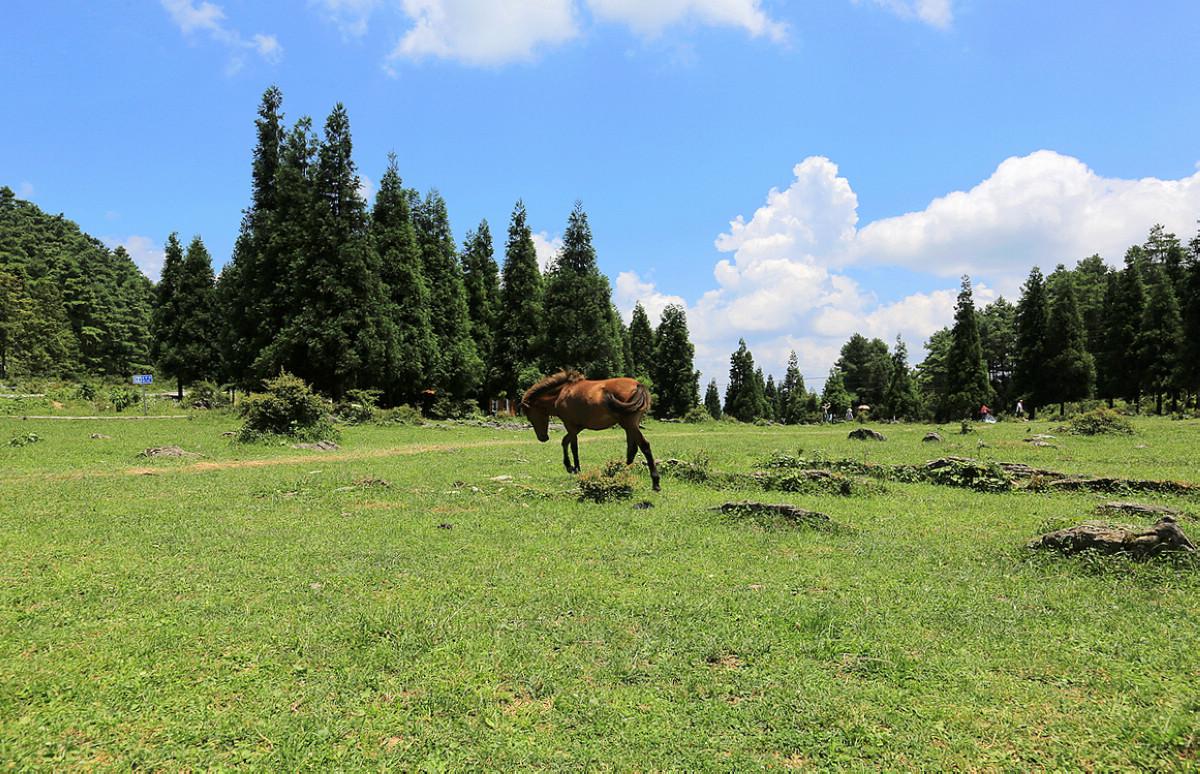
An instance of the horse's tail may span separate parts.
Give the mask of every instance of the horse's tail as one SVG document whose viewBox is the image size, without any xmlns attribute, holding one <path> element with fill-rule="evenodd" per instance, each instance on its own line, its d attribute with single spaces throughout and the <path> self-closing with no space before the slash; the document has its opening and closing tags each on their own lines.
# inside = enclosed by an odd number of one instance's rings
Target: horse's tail
<svg viewBox="0 0 1200 774">
<path fill-rule="evenodd" d="M 620 415 L 644 414 L 650 409 L 650 393 L 644 385 L 638 383 L 633 395 L 626 401 L 621 401 L 611 392 L 606 390 L 605 402 L 609 409 Z"/>
</svg>

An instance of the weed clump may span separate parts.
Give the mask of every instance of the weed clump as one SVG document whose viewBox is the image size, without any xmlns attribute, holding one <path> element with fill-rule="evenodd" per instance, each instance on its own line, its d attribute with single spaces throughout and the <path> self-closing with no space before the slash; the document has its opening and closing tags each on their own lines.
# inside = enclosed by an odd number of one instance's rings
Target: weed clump
<svg viewBox="0 0 1200 774">
<path fill-rule="evenodd" d="M 596 469 L 579 474 L 578 483 L 580 491 L 579 500 L 601 503 L 613 500 L 622 500 L 631 498 L 633 493 L 633 476 L 628 467 L 618 460 L 613 460 Z"/>
<path fill-rule="evenodd" d="M 947 457 L 928 463 L 923 469 L 925 476 L 930 482 L 941 485 L 965 488 L 983 492 L 1005 492 L 1013 490 L 1013 477 L 998 463 L 963 458 Z"/>
<path fill-rule="evenodd" d="M 393 408 L 376 411 L 374 420 L 376 424 L 384 425 L 388 424 L 405 425 L 421 425 L 425 421 L 419 410 L 407 404 L 403 404 Z"/>
<path fill-rule="evenodd" d="M 1078 435 L 1091 436 L 1109 434 L 1121 434 L 1130 435 L 1134 433 L 1134 429 L 1130 421 L 1114 410 L 1106 407 L 1101 407 L 1071 418 L 1063 431 Z"/>
<path fill-rule="evenodd" d="M 335 407 L 335 413 L 340 420 L 348 424 L 360 424 L 370 422 L 375 418 L 378 400 L 381 394 L 378 390 L 353 389 L 348 391 L 345 396 Z"/>
<path fill-rule="evenodd" d="M 240 412 L 245 421 L 238 432 L 237 438 L 242 441 L 253 441 L 269 435 L 285 436 L 308 441 L 329 440 L 337 436 L 328 407 L 323 399 L 312 391 L 302 379 L 285 372 L 279 376 L 266 382 L 266 392 L 252 394 L 241 403 Z"/>
<path fill-rule="evenodd" d="M 231 404 L 226 392 L 212 381 L 202 381 L 194 384 L 190 391 L 190 404 L 193 409 L 209 409 L 207 410 L 226 408 Z"/>
<path fill-rule="evenodd" d="M 9 440 L 8 446 L 16 448 L 25 446 L 42 441 L 41 437 L 35 433 L 31 432 L 18 435 Z"/>
</svg>

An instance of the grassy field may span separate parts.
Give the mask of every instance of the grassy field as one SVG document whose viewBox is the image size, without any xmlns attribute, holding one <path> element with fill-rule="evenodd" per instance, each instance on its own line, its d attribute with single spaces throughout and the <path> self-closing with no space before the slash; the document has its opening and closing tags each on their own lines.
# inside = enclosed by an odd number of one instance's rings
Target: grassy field
<svg viewBox="0 0 1200 774">
<path fill-rule="evenodd" d="M 221 434 L 237 427 L 231 415 L 198 413 L 188 420 L 0 420 L 0 760 L 14 769 L 365 769 L 432 770 L 490 769 L 737 770 L 767 768 L 1008 769 L 1200 769 L 1200 566 L 1187 562 L 1066 559 L 1035 555 L 1023 545 L 1046 529 L 1084 520 L 1105 494 L 1005 494 L 888 481 L 859 497 L 726 490 L 667 477 L 659 494 L 641 470 L 632 501 L 579 504 L 557 440 L 539 446 L 531 432 L 448 425 L 346 428 L 338 452 L 300 451 L 284 445 L 236 445 Z M 943 445 L 921 444 L 927 426 L 884 426 L 886 443 L 848 442 L 848 425 L 797 428 L 649 423 L 646 432 L 659 458 L 709 455 L 713 469 L 747 472 L 774 450 L 908 464 L 947 454 L 1026 462 L 1069 472 L 1200 481 L 1200 422 L 1139 419 L 1136 436 L 1058 437 L 1058 448 L 1034 448 L 1023 440 L 1057 423 L 1001 423 L 964 436 L 947 427 Z M 747 496 L 827 512 L 835 530 L 756 525 L 722 516 L 710 506 Z M 622 455 L 623 435 L 609 431 L 580 436 L 584 469 Z M 140 450 L 170 443 L 203 456 L 180 459 L 140 459 Z M 1200 513 L 1200 499 L 1137 497 Z M 9 448 L 8 439 L 33 432 L 40 441 Z M 1184 519 L 1183 530 L 1200 538 L 1200 521 Z"/>
</svg>

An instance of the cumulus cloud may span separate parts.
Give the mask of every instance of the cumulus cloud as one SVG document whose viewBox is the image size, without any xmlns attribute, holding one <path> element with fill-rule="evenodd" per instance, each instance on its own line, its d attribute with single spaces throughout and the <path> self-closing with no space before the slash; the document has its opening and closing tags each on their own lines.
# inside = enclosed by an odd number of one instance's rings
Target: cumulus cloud
<svg viewBox="0 0 1200 774">
<path fill-rule="evenodd" d="M 363 37 L 368 31 L 370 18 L 380 5 L 380 0 L 310 0 L 310 4 L 322 10 L 328 19 L 334 23 L 346 37 Z"/>
<path fill-rule="evenodd" d="M 578 35 L 574 0 L 508 0 L 502 3 L 491 0 L 403 0 L 401 7 L 413 25 L 402 37 L 390 56 L 391 60 L 436 58 L 451 59 L 474 65 L 493 65 L 533 58 L 539 47 L 557 45 Z"/>
<path fill-rule="evenodd" d="M 587 5 L 595 18 L 605 21 L 622 23 L 641 35 L 657 35 L 669 26 L 688 20 L 712 26 L 728 26 L 742 29 L 755 37 L 763 36 L 778 42 L 786 39 L 786 27 L 782 23 L 772 20 L 762 8 L 760 0 L 657 0 L 653 3 L 642 0 L 587 0 Z"/>
<path fill-rule="evenodd" d="M 953 13 L 951 0 L 875 0 L 876 4 L 883 7 L 904 18 L 914 18 L 931 26 L 943 29 L 949 28 L 953 20 Z"/>
<path fill-rule="evenodd" d="M 396 5 L 410 25 L 387 59 L 389 71 L 397 60 L 449 59 L 470 65 L 492 66 L 534 59 L 541 51 L 561 45 L 584 34 L 585 7 L 594 21 L 623 25 L 639 35 L 652 37 L 679 23 L 738 28 L 753 36 L 780 42 L 786 38 L 786 25 L 771 18 L 763 9 L 761 0 L 560 0 L 401 0 Z M 313 0 L 347 35 L 365 34 L 371 15 L 386 4 L 373 0 Z"/>
<path fill-rule="evenodd" d="M 33 196 L 35 191 L 33 184 L 28 181 L 21 181 L 17 187 L 16 194 L 19 198 L 27 200 Z"/>
<path fill-rule="evenodd" d="M 232 54 L 225 70 L 229 74 L 235 73 L 243 67 L 245 60 L 244 53 L 252 51 L 269 63 L 277 63 L 283 57 L 283 48 L 274 34 L 255 33 L 247 39 L 238 30 L 228 26 L 226 14 L 221 6 L 202 0 L 198 3 L 193 0 L 161 0 L 161 4 L 176 25 L 185 36 L 204 34 L 229 49 Z"/>
<path fill-rule="evenodd" d="M 367 175 L 359 173 L 359 184 L 357 190 L 358 194 L 363 200 L 370 207 L 375 195 L 377 189 L 373 181 Z"/>
<path fill-rule="evenodd" d="M 563 244 L 561 237 L 551 237 L 547 231 L 532 233 L 533 241 L 540 269 L 543 273 L 549 270 L 554 264 Z"/>
<path fill-rule="evenodd" d="M 890 340 L 901 333 L 916 359 L 927 336 L 952 321 L 959 274 L 972 275 L 977 304 L 993 301 L 1001 290 L 1012 294 L 1033 264 L 1048 270 L 1058 263 L 1070 264 L 1097 252 L 1116 265 L 1129 245 L 1142 242 L 1155 222 L 1181 235 L 1191 235 L 1200 206 L 1200 171 L 1178 180 L 1104 178 L 1077 159 L 1047 150 L 1003 161 L 989 177 L 968 191 L 955 191 L 931 201 L 924 209 L 858 226 L 858 196 L 831 160 L 813 156 L 794 166 L 792 183 L 784 190 L 772 188 L 752 217 L 737 216 L 713 244 L 724 255 L 713 267 L 714 287 L 688 306 L 689 324 L 697 349 L 697 367 L 722 381 L 738 337 L 745 337 L 766 371 L 780 373 L 789 350 L 795 348 L 807 378 L 823 376 L 836 358 L 841 343 L 854 332 Z M 851 276 L 855 266 L 893 267 L 929 275 L 929 289 L 884 304 Z M 647 305 L 675 298 L 630 271 L 618 275 L 616 299 L 624 310 L 640 298 Z"/>
<path fill-rule="evenodd" d="M 634 306 L 640 301 L 651 321 L 656 324 L 667 305 L 674 304 L 687 305 L 685 299 L 681 296 L 665 294 L 658 290 L 653 283 L 644 281 L 634 270 L 618 273 L 614 290 L 614 300 L 626 323 L 631 322 Z"/>
<path fill-rule="evenodd" d="M 137 235 L 132 235 L 125 238 L 113 237 L 103 237 L 102 241 L 111 249 L 123 247 L 141 271 L 150 279 L 155 282 L 159 280 L 165 257 L 163 247 L 157 242 L 149 237 Z"/>
</svg>

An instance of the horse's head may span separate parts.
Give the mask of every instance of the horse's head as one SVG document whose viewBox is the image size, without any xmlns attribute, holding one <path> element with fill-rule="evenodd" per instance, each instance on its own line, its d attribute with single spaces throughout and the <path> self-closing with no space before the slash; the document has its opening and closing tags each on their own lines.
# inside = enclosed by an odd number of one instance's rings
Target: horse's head
<svg viewBox="0 0 1200 774">
<path fill-rule="evenodd" d="M 530 421 L 539 442 L 547 442 L 549 438 L 548 430 L 550 414 L 548 410 L 536 402 L 532 404 L 523 404 L 523 408 L 525 415 Z"/>
</svg>

